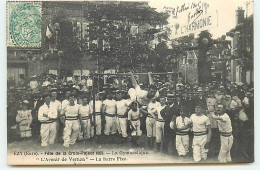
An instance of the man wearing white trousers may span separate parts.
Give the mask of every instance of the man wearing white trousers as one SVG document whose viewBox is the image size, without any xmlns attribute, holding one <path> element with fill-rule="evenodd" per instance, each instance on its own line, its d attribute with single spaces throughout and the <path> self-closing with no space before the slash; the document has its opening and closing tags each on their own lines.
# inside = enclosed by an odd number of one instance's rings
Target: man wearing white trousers
<svg viewBox="0 0 260 173">
<path fill-rule="evenodd" d="M 65 126 L 63 136 L 64 143 L 63 146 L 65 147 L 69 147 L 70 145 L 74 145 L 79 134 L 80 130 L 79 113 L 79 105 L 74 103 L 74 97 L 75 96 L 71 95 L 68 97 L 69 103 L 62 111 L 62 115 L 65 115 Z"/>
<path fill-rule="evenodd" d="M 57 126 L 56 121 L 58 116 L 57 111 L 55 106 L 51 105 L 51 95 L 49 94 L 47 94 L 43 97 L 45 97 L 45 103 L 39 108 L 38 115 L 38 119 L 41 123 L 40 136 L 41 134 L 41 146 L 45 147 L 49 145 L 47 144 L 54 144 L 56 137 Z"/>
<path fill-rule="evenodd" d="M 230 162 L 232 161 L 230 153 L 233 143 L 233 139 L 232 130 L 231 121 L 228 115 L 229 114 L 224 113 L 223 109 L 223 105 L 219 104 L 218 104 L 216 108 L 216 115 L 211 116 L 218 122 L 218 126 L 220 133 L 220 138 L 221 146 L 220 151 L 218 157 L 219 162 L 224 163 Z"/>
<path fill-rule="evenodd" d="M 97 143 L 101 143 L 101 137 L 102 123 L 101 118 L 102 106 L 103 102 L 100 100 L 100 96 L 101 92 L 97 94 L 95 100 L 95 126 L 92 126 L 91 131 L 91 137 L 94 137 L 94 128 L 96 128 L 96 141 Z M 90 114 L 92 119 L 92 122 L 94 122 L 93 107 L 93 101 L 92 99 L 89 103 L 90 110 Z"/>
<path fill-rule="evenodd" d="M 183 107 L 181 107 L 180 110 L 180 117 L 179 115 L 176 119 L 176 126 L 177 130 L 176 135 L 176 147 L 179 157 L 186 156 L 189 151 L 189 137 L 188 133 L 190 129 L 190 119 L 187 117 L 185 116 L 187 115 Z"/>
<path fill-rule="evenodd" d="M 60 125 L 59 121 L 61 109 L 61 102 L 57 100 L 57 89 L 52 89 L 51 92 L 51 101 L 50 103 L 52 107 L 53 105 L 56 112 L 57 112 L 57 117 L 56 122 L 57 126 L 56 124 L 57 129 L 56 132 L 56 137 L 58 137 L 58 134 Z"/>
<path fill-rule="evenodd" d="M 160 100 L 160 105 L 157 109 L 158 116 L 156 122 L 156 148 L 158 152 L 160 152 L 162 139 L 164 134 L 164 127 L 165 121 L 161 115 L 161 110 L 163 110 L 165 108 L 166 104 L 166 99 L 165 97 L 161 97 Z"/>
<path fill-rule="evenodd" d="M 209 118 L 203 114 L 202 113 L 203 109 L 202 111 L 203 106 L 201 105 L 197 105 L 195 108 L 195 113 L 191 115 L 190 119 L 193 127 L 192 128 L 194 135 L 192 147 L 193 149 L 193 158 L 195 162 L 197 162 L 206 161 L 207 157 L 208 149 L 211 138 L 211 130 Z"/>
<path fill-rule="evenodd" d="M 87 97 L 84 97 L 82 100 L 82 105 L 79 106 L 79 115 L 81 116 L 79 116 L 81 127 L 81 129 L 83 133 L 83 137 L 86 141 L 86 139 L 90 139 L 91 135 L 91 125 L 90 112 L 90 108 L 88 104 L 88 101 Z"/>
<path fill-rule="evenodd" d="M 118 91 L 118 101 L 116 102 L 117 114 L 117 126 L 119 134 L 121 134 L 123 139 L 123 142 L 126 142 L 127 140 L 127 119 L 129 106 L 127 101 L 124 99 L 122 99 L 122 92 L 124 91 Z"/>
<path fill-rule="evenodd" d="M 103 103 L 103 111 L 105 115 L 105 122 L 104 133 L 106 137 L 107 142 L 110 143 L 115 140 L 116 137 L 115 136 L 117 132 L 116 112 L 116 101 L 112 98 L 112 94 L 110 93 L 108 93 L 107 98 Z"/>
<path fill-rule="evenodd" d="M 148 142 L 148 147 L 151 149 L 153 149 L 154 145 L 154 140 L 156 137 L 156 120 L 158 116 L 158 112 L 157 111 L 160 106 L 160 103 L 155 100 L 157 99 L 153 99 L 152 102 L 149 103 L 147 107 L 148 113 L 148 115 L 146 119 L 147 138 Z"/>
</svg>

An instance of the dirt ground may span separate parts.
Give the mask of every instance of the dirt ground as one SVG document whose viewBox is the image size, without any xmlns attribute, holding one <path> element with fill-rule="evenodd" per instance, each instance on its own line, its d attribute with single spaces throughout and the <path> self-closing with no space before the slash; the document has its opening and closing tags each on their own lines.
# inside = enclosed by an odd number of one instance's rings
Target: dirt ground
<svg viewBox="0 0 260 173">
<path fill-rule="evenodd" d="M 97 144 L 94 140 L 86 141 L 77 141 L 77 143 L 72 146 L 68 148 L 63 147 L 62 140 L 52 145 L 45 147 L 41 147 L 39 138 L 34 138 L 23 140 L 14 140 L 8 142 L 8 163 L 11 164 L 39 164 L 61 164 L 59 161 L 50 163 L 49 158 L 57 158 L 53 156 L 57 155 L 61 156 L 66 151 L 66 157 L 81 158 L 82 155 L 84 155 L 84 161 L 74 160 L 66 162 L 63 162 L 63 164 L 124 164 L 132 163 L 137 164 L 156 164 L 158 163 L 163 164 L 194 163 L 192 156 L 192 151 L 185 157 L 178 157 L 177 153 L 173 153 L 173 149 L 172 146 L 169 146 L 169 154 L 165 154 L 157 151 L 156 152 L 155 145 L 153 151 L 147 147 L 146 135 L 142 135 L 138 142 L 138 147 L 132 147 L 129 139 L 126 143 L 114 144 Z M 209 156 L 207 161 L 203 163 L 218 163 L 217 154 L 214 156 Z M 40 156 L 35 156 L 27 157 L 29 156 L 35 152 Z M 39 161 L 39 158 L 41 162 L 33 162 L 35 159 Z M 25 158 L 25 154 L 27 155 Z"/>
</svg>

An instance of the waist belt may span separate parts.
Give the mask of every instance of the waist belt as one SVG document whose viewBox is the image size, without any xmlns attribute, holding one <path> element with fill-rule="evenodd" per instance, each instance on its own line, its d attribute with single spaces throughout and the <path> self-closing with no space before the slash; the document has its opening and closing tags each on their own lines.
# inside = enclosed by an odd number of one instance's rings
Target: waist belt
<svg viewBox="0 0 260 173">
<path fill-rule="evenodd" d="M 131 119 L 131 121 L 136 121 L 140 119 L 138 118 L 134 119 Z"/>
<path fill-rule="evenodd" d="M 207 134 L 206 130 L 205 132 L 193 132 L 194 134 L 194 136 L 199 136 L 206 135 Z"/>
<path fill-rule="evenodd" d="M 156 120 L 159 122 L 165 122 L 165 120 L 161 119 Z"/>
<path fill-rule="evenodd" d="M 106 114 L 106 116 L 111 117 L 115 117 L 115 114 Z"/>
<path fill-rule="evenodd" d="M 66 117 L 66 120 L 78 120 L 78 117 Z"/>
<path fill-rule="evenodd" d="M 99 112 L 95 112 L 95 116 L 98 116 L 102 114 Z M 93 115 L 93 114 L 94 113 L 90 114 Z"/>
<path fill-rule="evenodd" d="M 118 118 L 126 118 L 126 116 L 124 115 L 118 115 Z"/>
<path fill-rule="evenodd" d="M 86 117 L 82 117 L 82 120 L 87 120 L 91 118 L 88 116 L 84 116 Z"/>
<path fill-rule="evenodd" d="M 229 133 L 225 132 L 220 132 L 220 135 L 226 137 L 230 137 L 232 134 L 232 132 Z"/>
<path fill-rule="evenodd" d="M 49 121 L 41 122 L 43 124 L 49 124 L 54 122 L 54 120 L 47 120 Z"/>
<path fill-rule="evenodd" d="M 186 132 L 176 132 L 176 135 L 185 136 L 183 135 L 188 135 L 188 131 Z"/>
</svg>

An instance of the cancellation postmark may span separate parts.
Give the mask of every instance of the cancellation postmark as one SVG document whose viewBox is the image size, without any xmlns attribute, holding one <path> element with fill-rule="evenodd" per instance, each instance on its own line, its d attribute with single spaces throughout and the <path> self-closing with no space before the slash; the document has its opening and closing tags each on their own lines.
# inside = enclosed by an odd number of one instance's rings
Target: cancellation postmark
<svg viewBox="0 0 260 173">
<path fill-rule="evenodd" d="M 8 45 L 10 47 L 40 47 L 41 45 L 41 3 L 39 2 L 30 3 L 26 2 L 12 2 L 8 3 L 8 28 L 9 26 Z"/>
</svg>

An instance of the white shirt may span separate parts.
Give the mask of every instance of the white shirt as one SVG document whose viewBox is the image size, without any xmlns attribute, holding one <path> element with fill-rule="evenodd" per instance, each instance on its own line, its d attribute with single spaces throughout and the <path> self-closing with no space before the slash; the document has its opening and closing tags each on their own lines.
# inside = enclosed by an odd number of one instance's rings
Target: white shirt
<svg viewBox="0 0 260 173">
<path fill-rule="evenodd" d="M 105 107 L 105 113 L 114 115 L 115 113 L 116 115 L 116 101 L 112 99 L 113 100 L 110 100 L 106 99 L 103 103 Z"/>
<path fill-rule="evenodd" d="M 217 120 L 219 129 L 220 133 L 221 132 L 229 133 L 232 132 L 232 128 L 231 121 L 229 117 L 225 112 L 224 114 L 220 116 L 222 119 L 223 120 Z"/>
<path fill-rule="evenodd" d="M 34 81 L 30 81 L 30 85 L 31 89 L 34 89 L 38 87 L 38 81 L 32 80 Z"/>
<path fill-rule="evenodd" d="M 88 104 L 84 106 L 82 105 L 79 106 L 79 114 L 83 117 L 89 117 L 90 113 L 90 107 Z"/>
<path fill-rule="evenodd" d="M 55 110 L 57 110 L 57 113 L 61 111 L 61 102 L 57 100 L 53 101 L 55 102 L 51 101 L 50 104 L 50 105 L 54 107 Z"/>
<path fill-rule="evenodd" d="M 161 105 L 157 107 L 158 119 L 161 120 L 163 119 L 160 113 L 162 109 L 164 109 L 166 105 L 163 106 L 160 104 Z"/>
<path fill-rule="evenodd" d="M 210 122 L 208 117 L 202 114 L 201 116 L 197 116 L 196 114 L 192 114 L 190 118 L 190 119 L 193 124 L 193 128 L 191 129 L 195 132 L 206 132 L 207 130 L 207 126 L 210 125 Z"/>
<path fill-rule="evenodd" d="M 68 117 L 77 117 L 79 113 L 79 105 L 78 104 L 72 105 L 74 106 L 67 105 L 64 110 L 65 112 L 65 116 Z"/>
<path fill-rule="evenodd" d="M 47 106 L 45 102 L 44 105 L 43 105 L 39 108 L 38 115 L 38 120 L 42 122 L 44 122 L 50 120 L 50 118 L 55 119 L 57 118 L 57 111 L 54 106 L 50 104 L 50 106 Z M 45 114 L 49 115 L 46 117 L 42 116 Z"/>
<path fill-rule="evenodd" d="M 102 101 L 98 100 L 96 100 L 95 103 L 95 111 L 96 113 L 100 113 L 101 112 L 102 104 L 103 104 Z M 90 108 L 90 112 L 92 115 L 93 111 L 93 101 L 92 99 L 89 103 Z"/>
<path fill-rule="evenodd" d="M 148 104 L 147 109 L 148 113 L 153 114 L 158 114 L 158 112 L 157 111 L 160 106 L 161 106 L 159 102 L 152 103 L 152 102 Z"/>
<path fill-rule="evenodd" d="M 191 123 L 190 119 L 187 117 L 181 118 L 183 117 L 179 116 L 176 118 L 176 126 L 177 128 L 181 128 L 185 126 L 186 126 L 186 125 Z M 185 132 L 190 130 L 190 128 L 183 130 L 180 131 L 185 131 Z"/>
<path fill-rule="evenodd" d="M 148 99 L 147 97 L 148 91 L 144 90 L 141 90 L 140 86 L 138 84 L 134 90 L 134 88 L 130 88 L 128 92 L 128 94 L 129 94 L 132 101 L 136 101 L 141 104 L 144 105 L 148 105 L 152 99 Z M 159 91 L 157 91 L 153 99 L 156 98 L 160 97 L 159 96 Z"/>
<path fill-rule="evenodd" d="M 87 79 L 87 86 L 90 87 L 94 84 L 93 83 L 92 79 Z"/>
<path fill-rule="evenodd" d="M 245 97 L 242 102 L 247 106 L 249 106 L 249 98 L 247 97 Z"/>
<path fill-rule="evenodd" d="M 126 100 L 121 100 L 116 102 L 117 114 L 120 115 L 124 115 L 126 112 L 128 108 L 128 106 Z"/>
<path fill-rule="evenodd" d="M 131 109 L 128 113 L 128 120 L 133 120 L 131 119 L 135 120 L 133 119 L 139 119 L 140 117 L 140 112 L 138 108 L 136 112 L 135 112 L 132 110 Z"/>
<path fill-rule="evenodd" d="M 231 99 L 230 105 L 230 109 L 233 110 L 238 108 L 238 105 L 236 101 L 232 100 Z"/>
<path fill-rule="evenodd" d="M 69 101 L 66 99 L 62 101 L 61 106 L 62 110 L 64 110 L 65 109 L 68 104 L 69 106 Z M 74 104 L 77 104 L 77 99 L 75 99 L 74 102 Z"/>
</svg>

